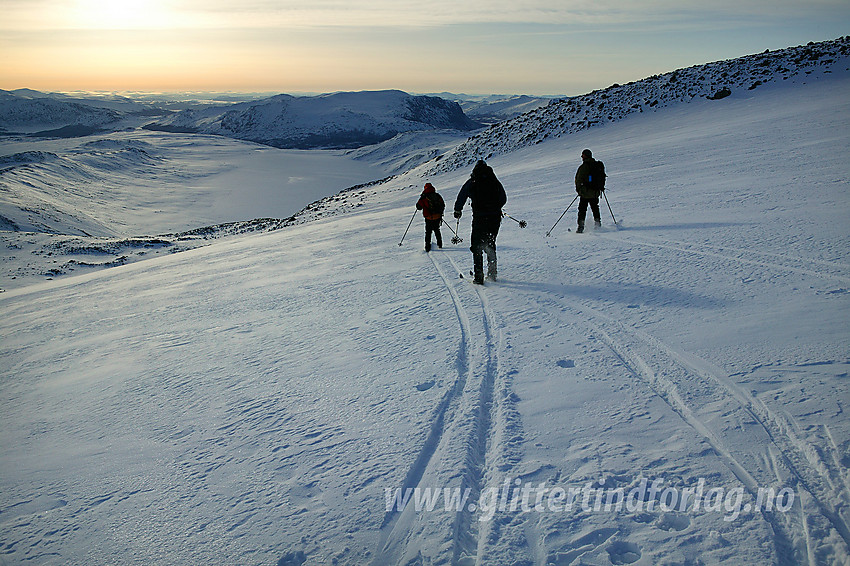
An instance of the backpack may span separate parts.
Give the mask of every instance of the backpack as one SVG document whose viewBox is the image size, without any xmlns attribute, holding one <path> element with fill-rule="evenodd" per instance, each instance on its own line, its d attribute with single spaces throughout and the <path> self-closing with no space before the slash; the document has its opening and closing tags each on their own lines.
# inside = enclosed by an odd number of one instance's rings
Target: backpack
<svg viewBox="0 0 850 566">
<path fill-rule="evenodd" d="M 592 190 L 603 191 L 605 188 L 605 180 L 606 176 L 604 165 L 601 161 L 594 161 L 593 171 L 588 176 L 588 184 Z"/>
<path fill-rule="evenodd" d="M 436 215 L 442 216 L 444 212 L 445 208 L 445 204 L 444 200 L 438 193 L 434 192 L 435 193 L 429 193 L 424 195 L 428 201 L 429 205 L 429 212 L 431 215 L 438 216 Z"/>
</svg>

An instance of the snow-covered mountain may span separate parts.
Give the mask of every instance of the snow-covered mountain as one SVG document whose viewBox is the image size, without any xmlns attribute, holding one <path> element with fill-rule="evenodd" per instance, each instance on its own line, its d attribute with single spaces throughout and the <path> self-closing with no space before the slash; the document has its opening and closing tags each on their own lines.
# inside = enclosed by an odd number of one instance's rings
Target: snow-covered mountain
<svg viewBox="0 0 850 566">
<path fill-rule="evenodd" d="M 460 143 L 468 138 L 468 133 L 458 130 L 435 130 L 431 131 L 413 131 L 401 133 L 386 141 L 351 150 L 346 153 L 349 157 L 369 163 L 381 168 L 389 175 L 404 173 L 422 164 L 433 160 L 453 149 Z"/>
<path fill-rule="evenodd" d="M 78 101 L 58 99 L 35 91 L 20 90 L 15 92 L 0 90 L 0 131 L 31 133 L 65 128 L 69 131 L 92 132 L 112 126 L 120 120 L 122 113 L 108 108 L 98 107 Z"/>
<path fill-rule="evenodd" d="M 81 140 L 1 140 L 0 196 L 19 198 L 59 232 L 70 233 L 83 212 L 116 235 L 239 211 L 244 200 L 264 212 L 280 209 L 281 182 L 351 186 L 315 202 L 285 221 L 234 224 L 231 238 L 213 238 L 220 229 L 172 230 L 162 241 L 81 236 L 75 251 L 66 235 L 3 230 L 0 322 L 0 564 L 238 564 L 247 566 L 502 565 L 847 564 L 850 556 L 850 424 L 844 412 L 850 396 L 850 227 L 850 71 L 833 65 L 830 72 L 770 81 L 719 100 L 696 99 L 520 146 L 489 159 L 509 195 L 498 243 L 500 279 L 475 287 L 468 279 L 470 213 L 459 220 L 461 241 L 424 253 L 421 215 L 413 206 L 428 181 L 451 203 L 470 170 L 459 166 L 434 174 L 432 161 L 380 181 L 363 183 L 365 161 L 400 166 L 403 137 L 374 152 L 290 152 L 217 136 L 125 132 Z M 605 162 L 610 176 L 602 229 L 575 235 L 575 207 L 545 236 L 575 194 L 568 183 L 586 146 Z M 207 236 L 206 245 L 175 254 L 183 240 Z M 410 138 L 415 163 L 428 147 Z M 68 257 L 81 258 L 68 276 L 61 273 Z M 24 265 L 31 273 L 13 280 L 8 276 Z M 129 248 L 136 257 L 107 262 Z"/>
<path fill-rule="evenodd" d="M 506 96 L 492 95 L 484 97 L 468 97 L 458 100 L 465 114 L 475 120 L 483 123 L 490 124 L 507 120 L 549 104 L 553 98 L 549 97 L 536 97 L 525 95 L 512 95 Z"/>
<path fill-rule="evenodd" d="M 819 80 L 832 73 L 846 71 L 850 65 L 850 35 L 835 40 L 763 53 L 681 69 L 623 85 L 618 84 L 580 96 L 556 100 L 511 120 L 498 123 L 461 144 L 435 167 L 433 171 L 447 171 L 473 163 L 478 159 L 485 159 L 589 128 L 617 122 L 635 113 L 651 112 L 682 103 L 709 100 L 717 101 L 729 96 L 742 95 L 766 85 L 805 83 Z"/>
<path fill-rule="evenodd" d="M 465 116 L 459 105 L 437 97 L 415 96 L 399 91 L 378 91 L 374 92 L 348 92 L 306 97 L 280 95 L 264 100 L 227 106 L 217 106 L 198 110 L 190 109 L 147 125 L 149 130 L 214 134 L 253 141 L 281 148 L 352 148 L 382 142 L 402 132 L 417 130 L 453 129 L 467 131 L 481 126 Z"/>
</svg>

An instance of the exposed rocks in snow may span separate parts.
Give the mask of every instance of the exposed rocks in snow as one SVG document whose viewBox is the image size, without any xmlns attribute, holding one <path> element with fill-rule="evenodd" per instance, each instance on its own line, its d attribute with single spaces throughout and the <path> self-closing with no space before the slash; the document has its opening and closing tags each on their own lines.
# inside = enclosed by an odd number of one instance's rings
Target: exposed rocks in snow
<svg viewBox="0 0 850 566">
<path fill-rule="evenodd" d="M 554 100 L 548 105 L 528 112 L 514 119 L 496 124 L 469 139 L 437 161 L 431 169 L 431 173 L 451 171 L 472 164 L 477 160 L 503 154 L 553 138 L 624 119 L 631 114 L 654 111 L 672 105 L 700 100 L 720 100 L 740 91 L 744 92 L 767 85 L 818 79 L 835 72 L 846 71 L 850 64 L 850 36 L 835 40 L 763 53 L 681 69 L 623 85 L 618 84 L 580 96 Z"/>
</svg>

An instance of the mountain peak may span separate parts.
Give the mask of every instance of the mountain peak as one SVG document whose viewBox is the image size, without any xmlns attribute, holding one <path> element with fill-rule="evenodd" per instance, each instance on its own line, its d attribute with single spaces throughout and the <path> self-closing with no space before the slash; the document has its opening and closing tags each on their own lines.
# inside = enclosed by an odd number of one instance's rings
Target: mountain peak
<svg viewBox="0 0 850 566">
<path fill-rule="evenodd" d="M 220 135 L 253 141 L 281 148 L 354 148 L 380 142 L 406 131 L 443 129 L 472 130 L 481 125 L 469 119 L 458 104 L 438 97 L 416 96 L 397 90 L 378 91 L 338 92 L 312 96 L 295 97 L 283 95 L 236 105 L 210 108 L 202 112 L 184 111 L 147 126 L 151 130 L 191 132 Z"/>
</svg>

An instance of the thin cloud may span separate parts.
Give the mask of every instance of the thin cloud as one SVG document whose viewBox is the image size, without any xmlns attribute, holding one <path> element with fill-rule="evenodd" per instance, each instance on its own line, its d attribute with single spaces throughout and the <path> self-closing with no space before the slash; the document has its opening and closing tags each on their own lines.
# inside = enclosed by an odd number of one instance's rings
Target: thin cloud
<svg viewBox="0 0 850 566">
<path fill-rule="evenodd" d="M 134 21 L 137 27 L 181 28 L 185 29 L 343 27 L 370 28 L 393 27 L 427 27 L 472 24 L 537 24 L 607 28 L 622 26 L 667 26 L 672 22 L 694 25 L 723 21 L 733 25 L 738 21 L 750 23 L 754 20 L 832 20 L 850 17 L 850 5 L 844 0 L 815 0 L 805 3 L 794 0 L 722 0 L 713 2 L 670 0 L 563 0 L 554 4 L 551 0 L 428 0 L 243 0 L 137 0 L 132 4 L 140 16 Z M 0 28 L 9 30 L 82 28 L 88 20 L 94 28 L 98 27 L 98 11 L 109 11 L 109 0 L 0 0 L 0 10 L 4 15 Z"/>
<path fill-rule="evenodd" d="M 613 25 L 663 22 L 672 19 L 693 21 L 751 19 L 829 18 L 850 13 L 846 0 L 815 0 L 802 4 L 797 0 L 724 0 L 707 3 L 703 1 L 685 2 L 678 0 L 563 0 L 555 4 L 549 0 L 468 0 L 461 2 L 454 0 L 359 0 L 249 0 L 242 2 L 227 0 L 184 0 L 176 4 L 178 10 L 200 14 L 229 23 L 248 27 L 325 26 L 381 27 L 385 26 L 408 27 L 486 23 L 575 25 Z"/>
</svg>

